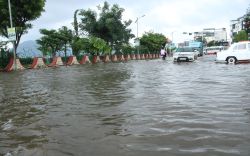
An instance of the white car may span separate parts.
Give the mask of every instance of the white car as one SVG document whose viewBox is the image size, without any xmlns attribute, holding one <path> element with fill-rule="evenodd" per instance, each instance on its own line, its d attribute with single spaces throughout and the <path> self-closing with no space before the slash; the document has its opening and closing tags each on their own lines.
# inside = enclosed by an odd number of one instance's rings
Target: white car
<svg viewBox="0 0 250 156">
<path fill-rule="evenodd" d="M 243 41 L 236 43 L 232 44 L 228 50 L 222 51 L 219 53 L 217 53 L 216 60 L 216 62 L 230 63 L 233 64 L 246 62 L 250 62 L 250 41 Z"/>
<path fill-rule="evenodd" d="M 173 56 L 174 60 L 174 62 L 189 61 L 193 61 L 197 59 L 198 55 L 199 52 L 196 50 L 193 49 L 195 48 L 187 47 L 180 47 L 182 48 L 177 48 L 177 49 Z"/>
</svg>

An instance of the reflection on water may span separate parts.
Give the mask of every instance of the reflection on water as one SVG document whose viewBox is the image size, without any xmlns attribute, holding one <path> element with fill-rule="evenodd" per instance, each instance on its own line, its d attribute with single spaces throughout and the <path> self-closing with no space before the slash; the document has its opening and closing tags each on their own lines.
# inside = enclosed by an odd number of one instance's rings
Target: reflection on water
<svg viewBox="0 0 250 156">
<path fill-rule="evenodd" d="M 174 64 L 170 61 L 155 60 L 149 61 L 132 61 L 128 63 L 113 63 L 55 68 L 8 73 L 0 73 L 0 155 L 36 155 L 40 156 L 47 155 L 59 156 L 78 155 L 91 155 L 95 156 L 112 155 L 176 155 L 209 156 L 213 155 L 242 156 L 248 156 L 250 152 L 249 148 L 250 144 L 250 69 L 248 64 L 234 66 L 214 63 L 212 56 L 205 56 L 192 63 L 186 63 Z"/>
</svg>

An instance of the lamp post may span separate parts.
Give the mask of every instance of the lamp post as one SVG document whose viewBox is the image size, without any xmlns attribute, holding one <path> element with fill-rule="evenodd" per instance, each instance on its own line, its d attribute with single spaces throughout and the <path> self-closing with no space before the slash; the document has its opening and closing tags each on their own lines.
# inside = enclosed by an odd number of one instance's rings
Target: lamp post
<svg viewBox="0 0 250 156">
<path fill-rule="evenodd" d="M 135 22 L 136 24 L 137 22 L 137 40 L 138 44 L 137 48 L 137 52 L 139 55 L 139 44 L 140 46 L 138 35 L 138 27 L 139 19 L 146 16 L 144 15 L 146 14 L 143 15 L 139 17 L 138 16 Z"/>
<path fill-rule="evenodd" d="M 175 31 L 173 31 L 172 33 L 171 31 L 172 42 L 173 44 L 174 37 L 173 39 L 173 35 Z"/>
<path fill-rule="evenodd" d="M 14 70 L 18 69 L 17 68 L 16 63 L 16 52 L 15 43 L 15 39 L 13 42 L 13 53 L 14 57 L 13 55 L 14 63 Z M 8 0 L 9 13 L 10 19 L 10 24 L 11 28 L 13 28 L 12 17 L 11 5 L 10 0 Z"/>
<path fill-rule="evenodd" d="M 174 44 L 173 39 L 174 41 L 174 32 L 175 32 L 177 31 L 172 31 L 171 33 L 172 39 L 172 43 L 170 49 L 170 53 L 172 56 L 172 48 Z"/>
</svg>

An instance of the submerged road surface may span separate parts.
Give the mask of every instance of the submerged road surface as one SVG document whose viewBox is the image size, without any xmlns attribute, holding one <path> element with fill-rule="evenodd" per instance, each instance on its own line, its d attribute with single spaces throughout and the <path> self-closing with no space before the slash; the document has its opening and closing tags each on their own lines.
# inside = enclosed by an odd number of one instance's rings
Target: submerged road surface
<svg viewBox="0 0 250 156">
<path fill-rule="evenodd" d="M 250 64 L 229 65 L 223 64 L 215 64 L 213 56 L 205 56 L 192 63 L 174 63 L 170 60 L 132 61 L 125 63 L 114 63 L 53 68 L 7 73 L 0 73 L 0 155 L 11 156 L 116 156 L 250 156 Z"/>
</svg>

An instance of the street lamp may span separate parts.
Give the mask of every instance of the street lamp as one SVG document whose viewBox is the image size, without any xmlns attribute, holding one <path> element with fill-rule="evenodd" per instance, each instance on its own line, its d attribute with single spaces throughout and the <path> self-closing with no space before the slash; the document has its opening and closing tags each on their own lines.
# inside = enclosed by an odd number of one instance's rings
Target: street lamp
<svg viewBox="0 0 250 156">
<path fill-rule="evenodd" d="M 13 53 L 14 57 L 13 55 L 14 59 L 14 69 L 15 71 L 17 67 L 16 64 L 16 52 L 15 43 L 15 39 L 13 42 Z M 11 5 L 10 0 L 8 0 L 9 13 L 10 19 L 10 24 L 11 28 L 13 28 L 12 17 Z"/>
<path fill-rule="evenodd" d="M 172 39 L 172 43 L 170 49 L 170 54 L 172 54 L 172 49 L 174 44 L 173 39 L 174 41 L 174 32 L 178 32 L 176 31 L 172 31 L 171 33 Z"/>
<path fill-rule="evenodd" d="M 175 31 L 173 31 L 172 33 L 171 31 L 172 42 L 173 44 L 174 37 L 173 39 L 173 35 Z"/>
<path fill-rule="evenodd" d="M 139 43 L 138 32 L 138 27 L 139 19 L 145 17 L 145 14 L 143 15 L 139 17 L 138 16 L 135 22 L 136 24 L 137 22 L 137 42 Z M 140 44 L 138 44 L 137 51 L 138 55 L 139 53 L 139 46 Z"/>
</svg>

